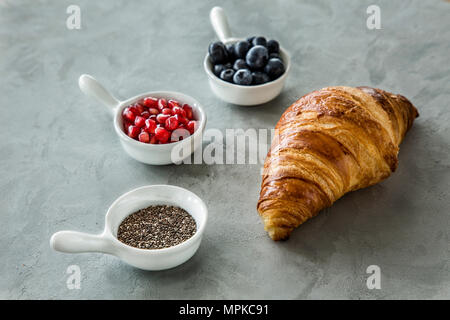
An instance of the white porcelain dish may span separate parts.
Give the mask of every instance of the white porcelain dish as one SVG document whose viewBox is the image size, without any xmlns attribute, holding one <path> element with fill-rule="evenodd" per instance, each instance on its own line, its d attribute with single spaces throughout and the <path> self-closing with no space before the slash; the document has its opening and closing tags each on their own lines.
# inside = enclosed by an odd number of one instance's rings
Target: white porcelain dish
<svg viewBox="0 0 450 320">
<path fill-rule="evenodd" d="M 50 247 L 57 251 L 68 253 L 99 252 L 116 256 L 125 262 L 140 269 L 149 270 L 162 270 L 176 267 L 191 258 L 199 248 L 208 218 L 208 211 L 204 202 L 195 194 L 185 189 L 169 185 L 151 185 L 135 189 L 121 196 L 111 205 L 106 214 L 104 231 L 100 235 L 95 235 L 73 231 L 61 231 L 54 234 L 50 240 Z M 130 214 L 151 205 L 164 205 L 173 205 L 183 208 L 195 219 L 197 226 L 197 231 L 191 238 L 175 246 L 161 249 L 141 249 L 129 246 L 117 240 L 117 233 L 120 223 Z"/>
<path fill-rule="evenodd" d="M 204 60 L 204 68 L 209 78 L 209 82 L 211 89 L 217 97 L 227 102 L 238 105 L 243 105 L 248 106 L 262 104 L 267 102 L 278 96 L 282 90 L 287 76 L 290 70 L 290 57 L 287 51 L 280 47 L 280 55 L 285 65 L 286 70 L 282 76 L 275 80 L 261 85 L 246 86 L 233 84 L 222 80 L 214 75 L 209 57 L 207 53 Z M 233 43 L 246 39 L 242 38 L 232 38 L 229 26 L 224 10 L 220 7 L 214 7 L 210 13 L 210 21 L 220 41 L 226 44 Z"/>
<path fill-rule="evenodd" d="M 131 157 L 143 163 L 154 165 L 163 165 L 180 162 L 191 154 L 197 148 L 201 145 L 207 118 L 203 108 L 197 100 L 187 95 L 177 92 L 163 91 L 149 92 L 135 96 L 124 101 L 119 101 L 112 95 L 98 82 L 92 76 L 84 74 L 79 79 L 79 86 L 82 92 L 107 106 L 114 118 L 114 127 L 123 148 Z M 138 101 L 148 96 L 159 98 L 174 99 L 182 103 L 187 103 L 192 107 L 194 116 L 198 123 L 198 127 L 194 133 L 189 137 L 178 142 L 163 144 L 148 144 L 142 143 L 127 136 L 123 130 L 122 112 L 125 107 Z M 178 152 L 181 148 L 190 151 L 184 153 Z M 175 146 L 178 148 L 174 150 Z"/>
</svg>

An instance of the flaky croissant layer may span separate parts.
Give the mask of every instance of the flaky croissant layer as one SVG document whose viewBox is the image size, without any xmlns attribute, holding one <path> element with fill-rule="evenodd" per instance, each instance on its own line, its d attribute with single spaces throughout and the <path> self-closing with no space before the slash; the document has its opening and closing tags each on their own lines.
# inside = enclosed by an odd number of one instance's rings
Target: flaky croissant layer
<svg viewBox="0 0 450 320">
<path fill-rule="evenodd" d="M 399 145 L 418 114 L 417 110 L 405 97 L 369 87 L 341 87 L 324 88 L 305 95 L 286 110 L 275 127 L 275 138 L 265 161 L 260 196 L 257 206 L 258 211 L 264 221 L 265 229 L 273 240 L 280 240 L 288 238 L 293 229 L 312 217 L 348 192 L 375 184 L 388 177 L 397 168 Z"/>
</svg>

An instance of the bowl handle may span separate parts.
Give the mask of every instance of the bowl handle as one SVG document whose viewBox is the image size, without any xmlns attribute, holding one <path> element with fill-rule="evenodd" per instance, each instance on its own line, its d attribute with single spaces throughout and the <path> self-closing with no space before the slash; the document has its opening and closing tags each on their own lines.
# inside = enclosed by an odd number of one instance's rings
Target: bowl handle
<svg viewBox="0 0 450 320">
<path fill-rule="evenodd" d="M 103 234 L 99 235 L 94 235 L 80 232 L 72 231 L 59 231 L 52 235 L 50 240 L 50 244 L 51 248 L 57 251 L 68 253 L 73 253 L 96 252 L 114 254 L 114 247 L 110 240 L 106 238 Z"/>
<path fill-rule="evenodd" d="M 212 8 L 210 12 L 210 21 L 214 30 L 220 41 L 225 42 L 232 36 L 228 21 L 224 11 L 221 7 L 215 6 L 217 7 Z"/>
<path fill-rule="evenodd" d="M 120 101 L 107 91 L 96 79 L 89 75 L 84 74 L 79 77 L 79 86 L 81 91 L 88 96 L 93 98 L 107 106 L 111 113 L 114 115 L 116 107 L 120 104 Z"/>
</svg>

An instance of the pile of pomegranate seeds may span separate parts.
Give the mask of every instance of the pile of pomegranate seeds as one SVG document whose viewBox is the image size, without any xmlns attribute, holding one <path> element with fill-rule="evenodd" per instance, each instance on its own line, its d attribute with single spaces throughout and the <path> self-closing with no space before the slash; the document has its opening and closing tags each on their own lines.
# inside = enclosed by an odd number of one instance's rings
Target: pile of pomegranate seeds
<svg viewBox="0 0 450 320">
<path fill-rule="evenodd" d="M 147 97 L 135 104 L 126 107 L 123 111 L 122 115 L 125 133 L 130 137 L 143 143 L 158 144 L 164 144 L 178 141 L 178 136 L 181 140 L 183 135 L 177 134 L 173 134 L 176 139 L 172 140 L 172 132 L 177 129 L 185 129 L 191 136 L 197 127 L 197 123 L 193 117 L 192 107 L 187 104 L 182 105 L 177 101 L 171 99 L 167 101 L 165 98 L 159 98 Z"/>
</svg>

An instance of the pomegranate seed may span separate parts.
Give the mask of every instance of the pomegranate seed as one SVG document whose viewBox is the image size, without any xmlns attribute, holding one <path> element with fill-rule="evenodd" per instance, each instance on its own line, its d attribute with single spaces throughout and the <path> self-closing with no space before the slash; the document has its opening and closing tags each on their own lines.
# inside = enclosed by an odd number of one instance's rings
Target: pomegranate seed
<svg viewBox="0 0 450 320">
<path fill-rule="evenodd" d="M 128 132 L 128 136 L 129 136 L 134 139 L 139 135 L 140 131 L 141 130 L 137 127 L 132 125 L 130 127 L 129 125 Z"/>
<path fill-rule="evenodd" d="M 190 136 L 190 132 L 183 126 L 179 126 L 177 129 L 172 132 L 171 137 L 171 141 L 174 142 L 181 140 Z"/>
<path fill-rule="evenodd" d="M 130 110 L 136 115 L 140 115 L 139 108 L 138 110 L 137 105 L 132 105 L 134 106 L 130 106 L 129 109 Z"/>
<path fill-rule="evenodd" d="M 172 111 L 174 115 L 177 114 L 182 115 L 180 116 L 186 117 L 186 112 L 180 107 L 174 107 L 172 110 Z"/>
<path fill-rule="evenodd" d="M 140 115 L 141 113 L 142 115 L 142 112 L 146 111 L 146 108 L 142 105 L 138 103 L 135 104 L 135 105 Z"/>
<path fill-rule="evenodd" d="M 154 134 L 151 138 L 149 143 L 152 144 L 157 144 L 158 142 L 158 141 L 155 135 Z"/>
<path fill-rule="evenodd" d="M 147 111 L 145 111 L 141 113 L 141 117 L 146 118 L 144 119 L 148 119 L 150 115 L 151 114 Z"/>
<path fill-rule="evenodd" d="M 170 115 L 160 114 L 158 114 L 156 118 L 158 123 L 163 124 L 164 124 L 166 120 L 170 117 Z"/>
<path fill-rule="evenodd" d="M 144 131 L 140 133 L 138 138 L 140 142 L 147 143 L 151 142 L 150 141 L 150 137 L 148 133 Z"/>
<path fill-rule="evenodd" d="M 153 134 L 155 133 L 156 125 L 157 127 L 156 121 L 155 121 L 151 119 L 147 119 L 145 122 L 145 130 L 149 133 Z"/>
<path fill-rule="evenodd" d="M 165 123 L 165 128 L 172 131 L 173 130 L 175 130 L 178 126 L 179 122 L 178 121 L 175 117 L 172 116 L 167 119 Z"/>
<path fill-rule="evenodd" d="M 149 113 L 152 115 L 156 115 L 160 113 L 158 109 L 156 108 L 149 108 Z"/>
<path fill-rule="evenodd" d="M 127 120 L 131 122 L 134 122 L 136 116 L 135 113 L 134 114 L 130 108 L 126 108 L 123 113 L 124 118 Z"/>
<path fill-rule="evenodd" d="M 154 115 L 150 115 L 149 119 L 151 119 L 155 121 L 156 121 L 156 117 L 158 116 Z"/>
<path fill-rule="evenodd" d="M 158 101 L 158 108 L 160 111 L 165 108 L 167 108 L 167 102 L 164 98 L 160 98 Z"/>
<path fill-rule="evenodd" d="M 197 126 L 197 125 L 196 121 L 192 121 L 192 120 L 187 123 L 186 127 L 191 134 L 193 134 Z"/>
<path fill-rule="evenodd" d="M 141 128 L 145 126 L 145 118 L 141 116 L 136 116 L 135 121 L 135 126 L 139 127 L 140 128 Z"/>
<path fill-rule="evenodd" d="M 169 100 L 168 103 L 169 108 L 180 107 L 180 105 L 178 101 L 174 100 Z"/>
<path fill-rule="evenodd" d="M 170 133 L 165 128 L 159 127 L 160 128 L 156 128 L 155 132 L 155 136 L 160 143 L 165 143 L 169 140 L 170 136 Z"/>
<path fill-rule="evenodd" d="M 178 114 L 176 114 L 175 117 L 178 121 L 180 125 L 187 124 L 189 120 L 185 117 L 182 116 Z"/>
<path fill-rule="evenodd" d="M 143 102 L 144 105 L 149 108 L 153 107 L 157 107 L 158 105 L 158 99 L 152 97 L 148 97 L 144 99 Z"/>
<path fill-rule="evenodd" d="M 165 108 L 163 109 L 162 110 L 162 114 L 168 115 L 172 115 L 172 110 L 169 108 Z"/>
<path fill-rule="evenodd" d="M 193 114 L 192 107 L 190 105 L 186 104 L 183 105 L 183 110 L 185 111 L 186 115 L 186 117 L 190 120 L 194 119 L 193 118 Z"/>
</svg>

